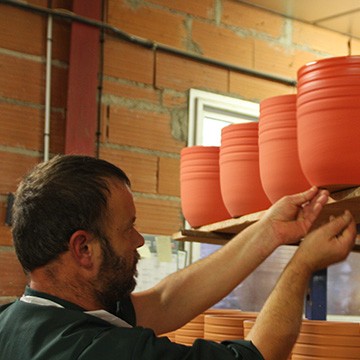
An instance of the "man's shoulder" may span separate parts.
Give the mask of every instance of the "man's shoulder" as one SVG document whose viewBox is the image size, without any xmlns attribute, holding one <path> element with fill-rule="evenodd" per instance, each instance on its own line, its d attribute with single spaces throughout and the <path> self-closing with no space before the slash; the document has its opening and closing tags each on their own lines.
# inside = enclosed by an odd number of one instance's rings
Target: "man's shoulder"
<svg viewBox="0 0 360 360">
<path fill-rule="evenodd" d="M 6 310 L 7 309 L 11 307 L 14 303 L 14 302 L 15 301 L 3 304 L 0 305 L 0 314 Z"/>
</svg>

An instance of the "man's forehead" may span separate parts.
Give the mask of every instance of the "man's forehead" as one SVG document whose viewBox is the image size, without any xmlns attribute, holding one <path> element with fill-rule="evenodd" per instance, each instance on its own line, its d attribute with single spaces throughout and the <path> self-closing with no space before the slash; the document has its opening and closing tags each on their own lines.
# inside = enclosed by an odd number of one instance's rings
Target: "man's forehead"
<svg viewBox="0 0 360 360">
<path fill-rule="evenodd" d="M 110 180 L 109 183 L 109 192 L 110 190 L 109 199 L 109 207 L 123 207 L 129 211 L 135 211 L 135 209 L 132 192 L 128 185 L 120 180 Z"/>
</svg>

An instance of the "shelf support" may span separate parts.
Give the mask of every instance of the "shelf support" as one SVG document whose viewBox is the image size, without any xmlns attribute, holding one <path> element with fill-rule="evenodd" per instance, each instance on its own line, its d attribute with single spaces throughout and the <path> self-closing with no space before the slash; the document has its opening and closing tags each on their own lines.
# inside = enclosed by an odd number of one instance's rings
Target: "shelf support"
<svg viewBox="0 0 360 360">
<path fill-rule="evenodd" d="M 306 297 L 305 302 L 305 317 L 310 320 L 326 320 L 327 308 L 327 269 L 326 269 L 315 272 L 312 277 L 309 284 L 309 291 Z"/>
</svg>

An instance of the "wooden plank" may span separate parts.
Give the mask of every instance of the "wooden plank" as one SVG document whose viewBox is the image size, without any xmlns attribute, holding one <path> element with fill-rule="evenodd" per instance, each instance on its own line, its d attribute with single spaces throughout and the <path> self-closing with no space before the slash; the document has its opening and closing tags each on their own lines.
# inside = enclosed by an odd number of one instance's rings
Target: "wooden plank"
<svg viewBox="0 0 360 360">
<path fill-rule="evenodd" d="M 183 229 L 183 230 L 172 235 L 172 239 L 179 241 L 186 241 L 204 243 L 220 245 L 223 245 L 229 241 L 234 235 L 232 234 L 222 234 L 225 236 L 211 232 L 205 232 L 197 230 L 191 229 Z"/>
<path fill-rule="evenodd" d="M 258 221 L 265 212 L 266 211 L 257 212 L 239 217 L 230 219 L 215 223 L 202 226 L 196 230 L 209 232 L 210 231 L 214 231 L 218 232 L 236 234 L 243 230 L 250 225 Z"/>
<path fill-rule="evenodd" d="M 260 219 L 264 215 L 265 211 L 254 213 L 235 218 L 230 219 L 223 221 L 202 226 L 195 229 L 185 229 L 173 235 L 173 240 L 186 241 L 191 241 L 203 243 L 220 244 L 224 244 L 232 238 L 232 237 Z M 331 193 L 329 201 L 324 207 L 312 229 L 315 229 L 328 221 L 330 216 L 337 216 L 342 214 L 347 208 L 353 215 L 357 224 L 360 224 L 360 187 L 357 187 Z M 360 252 L 360 239 L 358 239 L 353 251 Z"/>
<path fill-rule="evenodd" d="M 340 201 L 345 200 L 351 198 L 359 198 L 360 196 L 360 187 L 354 187 L 349 189 L 333 192 L 330 194 L 331 198 L 336 201 Z"/>
<path fill-rule="evenodd" d="M 355 191 L 346 193 L 345 195 L 342 191 L 341 197 L 342 195 L 342 200 L 331 202 L 325 205 L 323 209 L 318 218 L 314 224 L 313 228 L 317 228 L 322 224 L 328 221 L 330 216 L 337 216 L 342 214 L 346 209 L 350 211 L 354 217 L 357 224 L 360 224 L 360 187 Z M 332 199 L 334 196 L 332 193 Z"/>
</svg>

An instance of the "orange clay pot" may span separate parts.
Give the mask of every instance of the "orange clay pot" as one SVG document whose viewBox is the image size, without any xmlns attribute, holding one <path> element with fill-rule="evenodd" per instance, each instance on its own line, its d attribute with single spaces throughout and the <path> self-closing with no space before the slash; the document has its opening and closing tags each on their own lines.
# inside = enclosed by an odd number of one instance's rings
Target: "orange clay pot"
<svg viewBox="0 0 360 360">
<path fill-rule="evenodd" d="M 318 186 L 335 190 L 360 185 L 360 150 L 358 144 L 360 136 L 360 104 L 359 100 L 360 90 L 360 56 L 348 56 L 320 60 L 306 65 L 298 70 L 297 131 L 299 158 L 303 172 L 310 183 Z"/>
<path fill-rule="evenodd" d="M 272 203 L 287 195 L 304 191 L 311 186 L 302 171 L 298 153 L 296 119 L 296 95 L 282 95 L 263 100 L 260 104 L 259 135 L 259 162 L 261 183 L 266 194 Z"/>
</svg>

